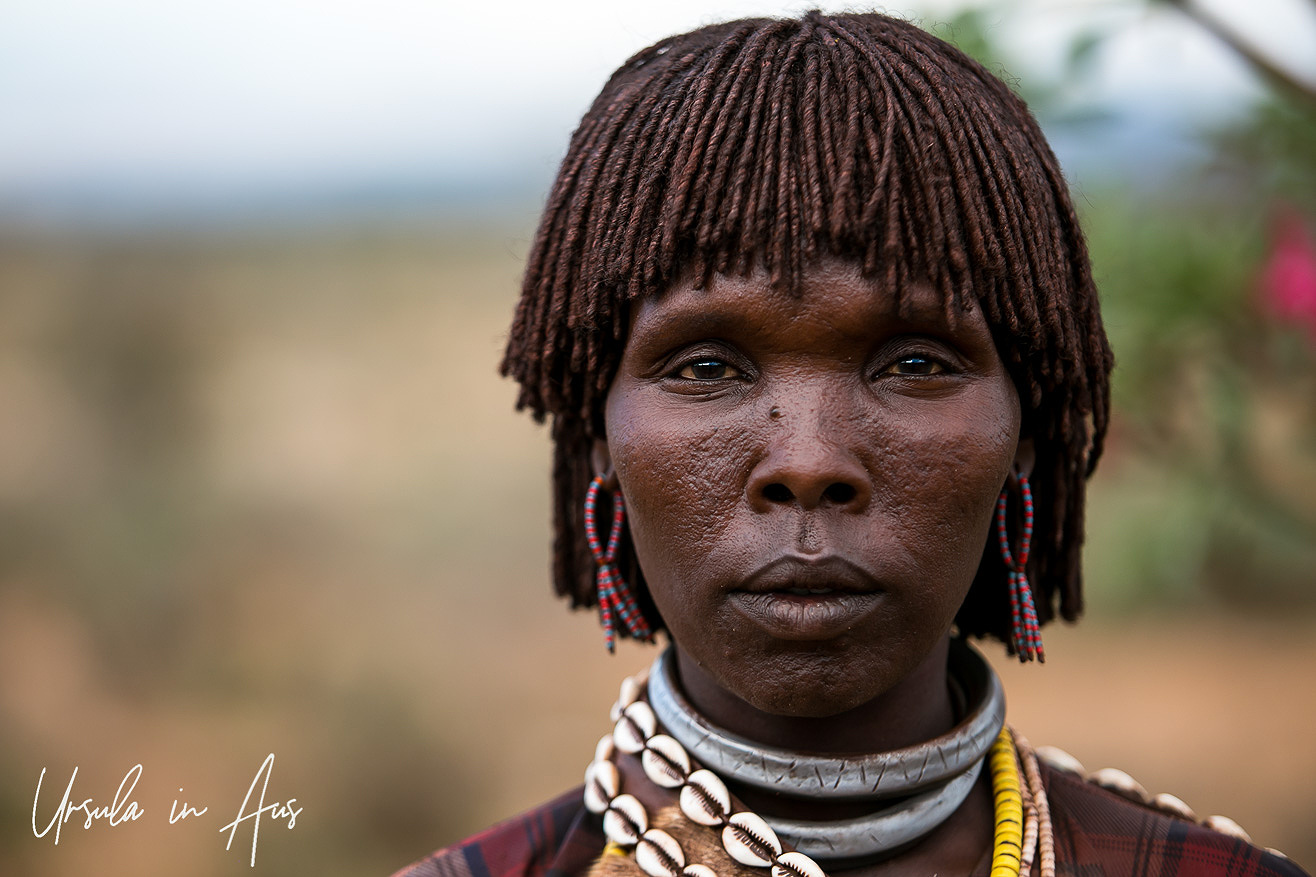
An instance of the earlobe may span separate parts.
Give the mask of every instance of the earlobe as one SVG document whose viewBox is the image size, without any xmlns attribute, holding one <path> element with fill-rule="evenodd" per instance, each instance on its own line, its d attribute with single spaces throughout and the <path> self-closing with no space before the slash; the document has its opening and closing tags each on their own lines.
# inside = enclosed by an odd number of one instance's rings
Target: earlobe
<svg viewBox="0 0 1316 877">
<path fill-rule="evenodd" d="M 1024 436 L 1019 439 L 1012 470 L 1012 476 L 1022 475 L 1026 478 L 1031 478 L 1035 462 L 1035 446 L 1031 436 Z"/>
<path fill-rule="evenodd" d="M 591 452 L 591 463 L 595 476 L 601 478 L 603 482 L 602 487 L 610 492 L 617 492 L 619 484 L 612 462 L 606 439 L 599 438 L 594 440 Z"/>
</svg>

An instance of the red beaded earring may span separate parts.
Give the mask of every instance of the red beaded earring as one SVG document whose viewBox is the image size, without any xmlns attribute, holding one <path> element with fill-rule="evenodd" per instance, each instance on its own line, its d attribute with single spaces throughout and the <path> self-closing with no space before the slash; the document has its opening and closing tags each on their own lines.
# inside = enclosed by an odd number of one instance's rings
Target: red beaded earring
<svg viewBox="0 0 1316 877">
<path fill-rule="evenodd" d="M 596 506 L 604 479 L 600 476 L 592 480 L 587 490 L 584 508 L 585 533 L 590 550 L 598 564 L 597 581 L 599 611 L 604 628 L 606 645 L 610 653 L 614 651 L 615 629 L 619 619 L 626 634 L 637 640 L 651 641 L 652 633 L 637 604 L 635 598 L 616 565 L 617 552 L 625 517 L 624 501 L 619 493 L 613 493 L 613 518 L 610 534 L 605 548 L 599 537 L 596 519 Z"/>
<path fill-rule="evenodd" d="M 1030 487 L 1026 476 L 1021 474 L 1017 477 L 1023 502 L 1024 519 L 1017 556 L 1011 552 L 1007 523 L 1008 488 L 1002 490 L 997 502 L 995 517 L 1001 554 L 1008 572 L 1012 622 L 1012 647 L 1022 663 L 1033 660 L 1045 661 L 1038 619 L 1026 572 L 1034 523 L 1034 511 Z"/>
</svg>

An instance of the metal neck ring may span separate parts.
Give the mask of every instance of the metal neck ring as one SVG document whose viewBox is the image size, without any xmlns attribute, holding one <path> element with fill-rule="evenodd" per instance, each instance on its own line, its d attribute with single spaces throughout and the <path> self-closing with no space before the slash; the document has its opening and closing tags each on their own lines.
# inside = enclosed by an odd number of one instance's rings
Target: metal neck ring
<svg viewBox="0 0 1316 877">
<path fill-rule="evenodd" d="M 675 681 L 675 663 L 669 648 L 659 655 L 648 678 L 648 699 L 660 723 L 695 759 L 723 777 L 753 787 L 795 796 L 836 800 L 871 800 L 911 795 L 947 783 L 970 770 L 977 770 L 1004 724 L 1005 710 L 1004 693 L 998 677 L 980 654 L 960 638 L 951 639 L 948 673 L 964 691 L 968 713 L 945 735 L 902 749 L 861 755 L 815 754 L 766 747 L 711 724 L 686 701 Z"/>
</svg>

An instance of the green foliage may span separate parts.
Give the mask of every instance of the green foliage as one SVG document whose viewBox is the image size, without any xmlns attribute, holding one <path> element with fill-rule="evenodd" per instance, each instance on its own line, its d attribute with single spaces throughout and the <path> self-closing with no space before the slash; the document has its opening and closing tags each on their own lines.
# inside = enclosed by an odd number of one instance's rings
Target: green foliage
<svg viewBox="0 0 1316 877">
<path fill-rule="evenodd" d="M 1311 585 L 1316 564 L 1316 405 L 1316 351 L 1301 329 L 1267 315 L 1259 296 L 1261 268 L 1268 255 L 1273 180 L 1293 179 L 1286 192 L 1298 199 L 1316 176 L 1309 162 L 1294 161 L 1248 180 L 1235 175 L 1228 186 L 1202 187 L 1187 201 L 1162 192 L 1136 197 L 1111 192 L 1091 199 L 1086 226 L 1102 292 L 1106 323 L 1117 358 L 1114 389 L 1117 417 L 1109 461 L 1120 495 L 1103 494 L 1093 515 L 1094 540 L 1119 546 L 1119 556 L 1097 558 L 1092 573 L 1097 585 L 1113 588 L 1122 601 L 1218 599 L 1248 607 L 1316 605 Z M 1252 145 L 1262 138 L 1236 132 L 1237 142 Z M 1291 118 L 1277 142 L 1290 142 Z M 1217 167 L 1236 161 L 1238 156 L 1221 154 Z"/>
<path fill-rule="evenodd" d="M 1279 198 L 1299 209 L 1309 217 L 1316 216 L 1316 113 L 1289 101 L 1273 97 L 1259 102 L 1240 120 L 1215 132 L 1213 139 L 1218 154 L 1212 170 L 1241 196 Z"/>
<path fill-rule="evenodd" d="M 1279 211 L 1294 212 L 1316 230 L 1316 113 L 1290 90 L 1273 94 L 1202 137 L 1210 155 L 1203 165 L 1181 167 L 1158 187 L 1138 192 L 1115 190 L 1084 192 L 1084 219 L 1117 366 L 1113 382 L 1115 419 L 1102 472 L 1094 483 L 1088 558 L 1093 604 L 1193 603 L 1208 598 L 1246 606 L 1316 605 L 1316 404 L 1316 349 L 1302 328 L 1276 320 L 1261 301 L 1260 281 Z M 1084 83 L 1098 73 L 1103 47 L 1116 31 L 1095 17 L 1076 23 L 1061 73 L 1047 82 L 1031 71 L 1026 99 L 1043 120 L 1099 122 L 1114 109 L 1081 104 Z M 996 72 L 1013 66 L 995 37 L 1002 17 L 1020 13 L 1019 5 L 976 5 L 953 16 L 942 34 Z M 1150 12 L 1187 29 L 1201 24 L 1195 8 L 1178 2 L 1128 0 L 1120 5 L 1133 14 Z M 1229 41 L 1228 25 L 1215 34 Z"/>
<path fill-rule="evenodd" d="M 1182 391 L 1183 371 L 1199 369 L 1202 362 L 1233 358 L 1232 329 L 1255 319 L 1248 292 L 1262 252 L 1261 227 L 1252 219 L 1228 215 L 1210 216 L 1188 205 L 1149 202 L 1113 191 L 1095 199 L 1084 220 L 1092 249 L 1108 332 L 1117 355 L 1115 387 L 1124 414 L 1148 419 L 1164 413 Z"/>
</svg>

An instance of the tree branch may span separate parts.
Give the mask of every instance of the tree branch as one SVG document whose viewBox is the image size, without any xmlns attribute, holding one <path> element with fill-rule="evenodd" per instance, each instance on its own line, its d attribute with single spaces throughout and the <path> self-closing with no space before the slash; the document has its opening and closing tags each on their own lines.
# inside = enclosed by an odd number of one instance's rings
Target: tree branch
<svg viewBox="0 0 1316 877">
<path fill-rule="evenodd" d="M 1210 32 L 1238 55 L 1266 80 L 1279 89 L 1304 103 L 1311 110 L 1316 110 L 1316 84 L 1301 79 L 1269 57 L 1259 48 L 1215 15 L 1190 0 L 1164 0 L 1169 4 Z"/>
</svg>

